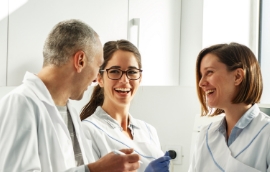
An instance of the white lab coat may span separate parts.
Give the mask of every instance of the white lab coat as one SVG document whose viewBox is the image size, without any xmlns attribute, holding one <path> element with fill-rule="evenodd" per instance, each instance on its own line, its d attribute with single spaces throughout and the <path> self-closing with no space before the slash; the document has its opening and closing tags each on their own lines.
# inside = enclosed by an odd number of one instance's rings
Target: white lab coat
<svg viewBox="0 0 270 172">
<path fill-rule="evenodd" d="M 256 116 L 251 122 L 241 133 L 233 143 L 228 147 L 226 141 L 224 137 L 218 130 L 220 125 L 220 121 L 214 122 L 209 125 L 204 127 L 200 133 L 193 157 L 189 170 L 189 172 L 216 172 L 220 171 L 231 172 L 270 172 L 270 166 L 269 168 L 270 160 L 270 118 L 265 114 L 261 112 L 255 103 L 253 112 Z"/>
<path fill-rule="evenodd" d="M 98 117 L 97 113 L 107 114 L 101 107 L 97 107 L 95 113 L 91 116 L 82 121 L 82 125 L 86 136 L 89 140 L 92 140 L 93 152 L 95 158 L 98 159 L 110 152 L 116 149 L 117 150 L 129 148 L 134 148 L 135 152 L 139 154 L 143 163 L 138 170 L 138 172 L 144 172 L 145 168 L 151 161 L 164 155 L 163 151 L 161 149 L 160 144 L 157 133 L 155 128 L 149 124 L 145 123 L 146 122 L 133 118 L 130 114 L 129 118 L 136 127 L 134 131 L 133 141 L 125 135 L 121 130 L 108 120 Z M 110 118 L 108 114 L 109 119 Z"/>
<path fill-rule="evenodd" d="M 72 171 L 85 172 L 85 166 L 83 165 L 76 168 L 74 157 L 74 153 L 72 143 L 68 129 L 56 107 L 49 92 L 43 82 L 34 74 L 27 72 L 24 77 L 23 84 L 0 100 L 0 106 L 0 171 L 2 172 L 37 171 L 49 172 Z M 80 119 L 74 109 L 68 103 L 67 105 L 70 112 L 78 140 L 82 153 L 83 159 L 86 164 L 94 160 L 92 154 L 91 145 L 87 145 L 86 139 L 81 129 Z"/>
</svg>

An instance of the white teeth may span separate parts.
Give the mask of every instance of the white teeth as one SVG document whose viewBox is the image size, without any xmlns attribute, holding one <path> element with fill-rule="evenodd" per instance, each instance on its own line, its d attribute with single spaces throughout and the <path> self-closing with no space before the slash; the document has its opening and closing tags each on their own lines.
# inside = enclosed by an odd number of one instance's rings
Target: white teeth
<svg viewBox="0 0 270 172">
<path fill-rule="evenodd" d="M 130 88 L 117 88 L 114 90 L 121 91 L 130 91 Z"/>
<path fill-rule="evenodd" d="M 205 91 L 206 93 L 207 94 L 212 93 L 216 90 L 209 90 Z"/>
</svg>

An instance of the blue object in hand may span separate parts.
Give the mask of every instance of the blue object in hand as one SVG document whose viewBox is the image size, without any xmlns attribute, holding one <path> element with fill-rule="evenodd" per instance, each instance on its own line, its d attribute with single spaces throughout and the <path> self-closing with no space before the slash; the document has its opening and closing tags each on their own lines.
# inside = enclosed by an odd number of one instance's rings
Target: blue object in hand
<svg viewBox="0 0 270 172">
<path fill-rule="evenodd" d="M 169 172 L 169 168 L 170 160 L 171 159 L 169 155 L 169 152 L 166 152 L 165 155 L 155 160 L 154 160 L 146 167 L 145 172 Z"/>
</svg>

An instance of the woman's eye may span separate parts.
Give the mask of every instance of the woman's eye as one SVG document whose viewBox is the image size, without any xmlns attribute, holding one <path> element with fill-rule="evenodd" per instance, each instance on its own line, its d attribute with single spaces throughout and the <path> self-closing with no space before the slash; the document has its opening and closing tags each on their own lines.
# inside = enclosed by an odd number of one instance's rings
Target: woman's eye
<svg viewBox="0 0 270 172">
<path fill-rule="evenodd" d="M 129 69 L 128 74 L 132 74 L 130 75 L 135 74 L 138 72 L 135 70 L 130 70 Z"/>
<path fill-rule="evenodd" d="M 207 71 L 207 75 L 211 75 L 213 72 L 214 71 Z"/>
<path fill-rule="evenodd" d="M 118 70 L 110 70 L 109 73 L 116 74 L 120 73 L 120 71 Z"/>
</svg>

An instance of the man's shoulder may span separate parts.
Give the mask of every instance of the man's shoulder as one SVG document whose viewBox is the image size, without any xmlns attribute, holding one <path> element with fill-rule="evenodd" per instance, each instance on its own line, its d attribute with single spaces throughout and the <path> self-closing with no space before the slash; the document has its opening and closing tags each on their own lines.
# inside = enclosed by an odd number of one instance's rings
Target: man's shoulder
<svg viewBox="0 0 270 172">
<path fill-rule="evenodd" d="M 3 97 L 1 98 L 0 103 L 0 104 L 4 105 L 10 103 L 10 104 L 14 104 L 14 108 L 16 105 L 16 107 L 20 106 L 24 106 L 29 102 L 31 102 L 31 104 L 37 104 L 39 102 L 34 92 L 27 86 L 23 84 L 14 89 Z"/>
</svg>

